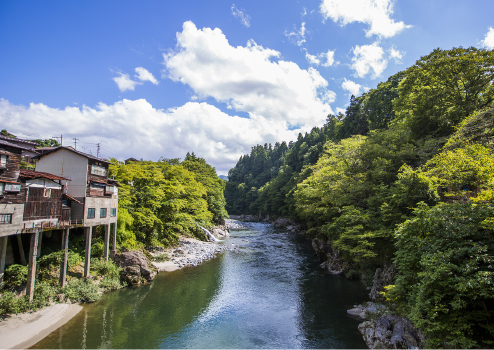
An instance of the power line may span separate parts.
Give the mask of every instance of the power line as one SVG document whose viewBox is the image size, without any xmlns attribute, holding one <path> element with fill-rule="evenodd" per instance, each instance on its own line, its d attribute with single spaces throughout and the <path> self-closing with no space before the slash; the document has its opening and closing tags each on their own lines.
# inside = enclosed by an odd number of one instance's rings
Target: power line
<svg viewBox="0 0 494 350">
<path fill-rule="evenodd" d="M 59 138 L 60 140 L 60 145 L 63 146 L 63 135 L 59 136 L 61 137 L 51 137 L 58 140 Z"/>
</svg>

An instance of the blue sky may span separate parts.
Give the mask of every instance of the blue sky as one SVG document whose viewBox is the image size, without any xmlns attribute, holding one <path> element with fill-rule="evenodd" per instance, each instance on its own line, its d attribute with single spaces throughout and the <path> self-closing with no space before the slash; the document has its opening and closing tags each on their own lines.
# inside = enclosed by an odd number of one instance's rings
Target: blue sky
<svg viewBox="0 0 494 350">
<path fill-rule="evenodd" d="M 252 145 L 296 139 L 297 134 L 323 124 L 327 115 L 344 109 L 352 93 L 358 95 L 413 63 L 436 48 L 447 49 L 460 46 L 494 48 L 494 4 L 492 0 L 458 1 L 349 0 L 267 1 L 5 1 L 0 3 L 0 127 L 25 138 L 48 138 L 63 134 L 65 145 L 73 145 L 73 138 L 78 138 L 77 149 L 95 154 L 98 142 L 103 157 L 156 159 L 182 157 L 189 151 L 203 157 L 216 168 L 219 174 L 226 174 L 242 154 L 249 152 Z"/>
</svg>

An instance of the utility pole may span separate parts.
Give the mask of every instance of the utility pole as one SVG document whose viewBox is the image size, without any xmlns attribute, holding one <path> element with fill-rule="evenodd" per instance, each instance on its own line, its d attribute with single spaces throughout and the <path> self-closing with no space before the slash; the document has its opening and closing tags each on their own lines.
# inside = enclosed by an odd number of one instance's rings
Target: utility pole
<svg viewBox="0 0 494 350">
<path fill-rule="evenodd" d="M 55 139 L 60 139 L 60 145 L 63 146 L 63 135 L 59 136 L 61 137 L 51 137 Z"/>
<path fill-rule="evenodd" d="M 77 138 L 73 138 L 75 145 L 75 150 L 77 150 L 77 140 L 80 140 Z"/>
<path fill-rule="evenodd" d="M 100 143 L 97 143 L 97 157 L 99 158 L 100 147 Z"/>
</svg>

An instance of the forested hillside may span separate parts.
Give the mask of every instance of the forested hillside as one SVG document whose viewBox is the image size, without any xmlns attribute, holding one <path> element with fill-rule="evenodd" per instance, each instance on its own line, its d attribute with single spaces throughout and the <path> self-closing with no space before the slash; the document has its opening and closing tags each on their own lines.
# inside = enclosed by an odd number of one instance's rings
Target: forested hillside
<svg viewBox="0 0 494 350">
<path fill-rule="evenodd" d="M 472 48 L 456 48 L 446 51 L 438 49 L 420 59 L 411 67 L 397 74 L 361 96 L 352 97 L 344 115 L 329 115 L 325 125 L 299 137 L 296 142 L 253 147 L 251 153 L 242 157 L 230 172 L 225 194 L 229 213 L 294 218 L 305 225 L 308 235 L 329 241 L 344 263 L 347 276 L 362 276 L 368 281 L 376 268 L 394 263 L 398 270 L 395 284 L 387 287 L 386 297 L 426 333 L 431 347 L 469 347 L 492 346 L 494 309 L 494 158 L 494 52 Z"/>
<path fill-rule="evenodd" d="M 226 181 L 219 179 L 214 168 L 202 158 L 196 157 L 193 153 L 187 155 L 182 163 L 177 159 L 162 159 L 158 162 L 146 161 L 131 162 L 127 164 L 120 163 L 114 158 L 110 167 L 110 175 L 114 175 L 121 185 L 119 189 L 118 237 L 119 244 L 131 250 L 145 246 L 165 246 L 176 242 L 180 233 L 205 237 L 199 226 L 209 227 L 215 224 L 223 224 L 228 214 L 225 209 L 224 189 Z"/>
</svg>

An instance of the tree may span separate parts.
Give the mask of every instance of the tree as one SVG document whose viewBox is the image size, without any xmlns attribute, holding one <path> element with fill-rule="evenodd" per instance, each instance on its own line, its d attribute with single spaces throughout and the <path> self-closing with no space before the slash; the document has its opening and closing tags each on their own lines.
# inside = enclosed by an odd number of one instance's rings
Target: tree
<svg viewBox="0 0 494 350">
<path fill-rule="evenodd" d="M 406 70 L 405 75 L 398 88 L 399 97 L 394 100 L 394 108 L 398 119 L 406 123 L 416 137 L 423 137 L 427 135 L 441 136 L 450 135 L 456 126 L 465 118 L 474 112 L 491 105 L 494 99 L 494 86 L 492 82 L 494 78 L 494 52 L 471 47 L 466 49 L 462 48 L 455 48 L 447 51 L 438 49 L 417 61 L 415 65 Z"/>
<path fill-rule="evenodd" d="M 442 203 L 432 208 L 422 203 L 414 212 L 415 217 L 401 224 L 396 232 L 397 248 L 395 263 L 400 272 L 397 278 L 395 286 L 389 290 L 387 296 L 395 298 L 399 303 L 401 310 L 407 314 L 415 325 L 423 330 L 428 337 L 427 347 L 462 348 L 486 347 L 492 348 L 494 336 L 494 326 L 492 322 L 494 315 L 494 227 L 488 225 L 488 220 L 494 216 L 494 210 L 491 206 L 457 202 L 452 204 Z"/>
</svg>

